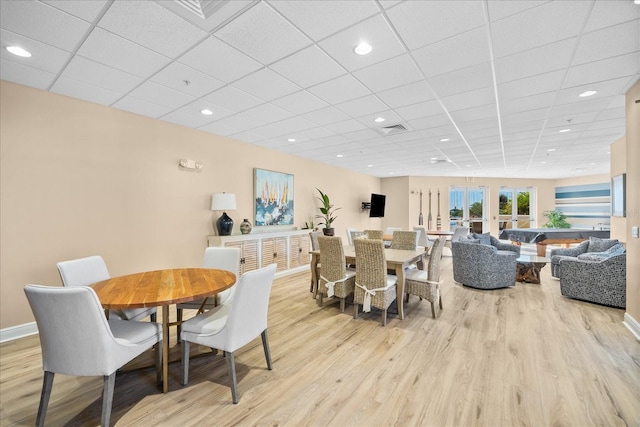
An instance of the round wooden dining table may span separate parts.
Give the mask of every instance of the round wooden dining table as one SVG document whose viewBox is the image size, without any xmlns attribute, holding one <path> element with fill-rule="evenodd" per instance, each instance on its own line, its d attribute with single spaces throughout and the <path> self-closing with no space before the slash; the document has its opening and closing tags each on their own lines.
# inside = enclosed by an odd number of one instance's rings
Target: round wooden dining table
<svg viewBox="0 0 640 427">
<path fill-rule="evenodd" d="M 91 285 L 100 300 L 102 306 L 106 309 L 125 309 L 162 306 L 163 351 L 162 358 L 163 388 L 165 394 L 168 390 L 169 325 L 174 325 L 169 323 L 169 305 L 201 299 L 214 295 L 229 288 L 236 283 L 236 275 L 229 271 L 217 269 L 191 268 L 178 268 L 143 272 L 111 278 Z"/>
</svg>

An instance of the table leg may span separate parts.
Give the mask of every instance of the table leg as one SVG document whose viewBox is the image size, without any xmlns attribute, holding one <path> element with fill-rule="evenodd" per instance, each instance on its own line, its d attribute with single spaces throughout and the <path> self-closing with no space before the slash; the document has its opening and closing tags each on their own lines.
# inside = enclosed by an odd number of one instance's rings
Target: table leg
<svg viewBox="0 0 640 427">
<path fill-rule="evenodd" d="M 168 390 L 168 368 L 169 346 L 169 305 L 162 305 L 162 322 L 163 342 L 162 347 L 163 345 L 162 363 L 163 385 L 163 393 L 167 394 Z"/>
<path fill-rule="evenodd" d="M 311 287 L 310 291 L 311 293 L 312 291 L 314 299 L 316 297 L 318 282 L 317 271 L 318 259 L 318 255 L 316 254 L 312 254 L 311 263 L 311 277 L 312 275 L 311 283 Z"/>
<path fill-rule="evenodd" d="M 546 255 L 546 251 L 547 245 L 546 243 L 538 242 L 536 243 L 537 255 L 541 257 L 545 257 Z"/>
<path fill-rule="evenodd" d="M 403 305 L 404 299 L 404 280 L 405 282 L 404 268 L 403 264 L 396 264 L 395 269 L 397 280 L 397 293 L 396 300 L 399 319 L 402 320 L 404 319 Z"/>
</svg>

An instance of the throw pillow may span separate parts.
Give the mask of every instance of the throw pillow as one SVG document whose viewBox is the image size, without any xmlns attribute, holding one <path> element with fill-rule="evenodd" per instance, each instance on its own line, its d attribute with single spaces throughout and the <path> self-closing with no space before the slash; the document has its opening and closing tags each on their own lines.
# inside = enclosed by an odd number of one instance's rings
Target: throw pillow
<svg viewBox="0 0 640 427">
<path fill-rule="evenodd" d="M 623 254 L 627 251 L 622 243 L 618 243 L 613 246 L 607 250 L 602 253 L 606 254 L 608 256 L 612 256 L 616 255 Z"/>
<path fill-rule="evenodd" d="M 603 252 L 620 242 L 616 239 L 602 239 L 595 237 L 591 236 L 589 239 L 589 243 L 587 252 Z"/>
<path fill-rule="evenodd" d="M 474 238 L 479 240 L 480 244 L 489 245 L 491 245 L 491 237 L 489 233 L 478 234 L 474 233 L 473 236 Z"/>
<path fill-rule="evenodd" d="M 472 236 L 468 236 L 464 238 L 461 238 L 457 241 L 459 242 L 467 244 L 479 244 L 480 242 L 480 240 L 470 237 Z"/>
</svg>

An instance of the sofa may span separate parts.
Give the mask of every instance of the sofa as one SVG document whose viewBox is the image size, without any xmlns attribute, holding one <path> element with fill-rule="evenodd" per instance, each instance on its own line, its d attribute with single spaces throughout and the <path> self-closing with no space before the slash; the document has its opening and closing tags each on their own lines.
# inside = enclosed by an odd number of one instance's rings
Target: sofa
<svg viewBox="0 0 640 427">
<path fill-rule="evenodd" d="M 551 272 L 553 277 L 559 278 L 559 264 L 561 259 L 566 258 L 576 258 L 584 254 L 590 254 L 596 256 L 606 256 L 612 254 L 606 252 L 616 245 L 615 251 L 619 251 L 621 245 L 617 239 L 602 239 L 594 237 L 591 237 L 587 240 L 574 247 L 568 248 L 564 248 L 552 249 L 550 253 L 551 263 Z"/>
<path fill-rule="evenodd" d="M 475 234 L 457 241 L 452 242 L 452 255 L 454 280 L 466 286 L 481 289 L 496 289 L 514 286 L 516 279 L 516 266 L 520 251 L 520 247 L 515 245 L 500 242 L 492 236 Z M 482 240 L 474 237 L 483 236 Z"/>
</svg>

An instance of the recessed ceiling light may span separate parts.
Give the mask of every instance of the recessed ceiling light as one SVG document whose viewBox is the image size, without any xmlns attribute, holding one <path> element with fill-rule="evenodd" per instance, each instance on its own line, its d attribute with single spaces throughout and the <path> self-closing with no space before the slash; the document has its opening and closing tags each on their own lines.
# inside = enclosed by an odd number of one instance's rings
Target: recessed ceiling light
<svg viewBox="0 0 640 427">
<path fill-rule="evenodd" d="M 555 148 L 551 148 L 546 151 L 551 152 L 556 151 L 556 149 Z"/>
<path fill-rule="evenodd" d="M 588 97 L 593 95 L 597 93 L 597 91 L 593 90 L 590 90 L 583 92 L 580 94 L 579 93 L 579 97 Z"/>
<path fill-rule="evenodd" d="M 386 121 L 385 120 L 385 118 L 381 117 L 379 117 L 374 120 L 374 121 L 378 123 Z"/>
<path fill-rule="evenodd" d="M 448 138 L 444 138 L 439 140 L 441 141 L 439 142 L 447 142 L 451 140 Z"/>
<path fill-rule="evenodd" d="M 31 53 L 24 49 L 20 47 L 16 46 L 8 46 L 7 45 L 6 50 L 13 54 L 17 56 L 24 57 L 32 57 Z"/>
<path fill-rule="evenodd" d="M 354 52 L 359 55 L 365 55 L 369 54 L 372 50 L 372 46 L 369 43 L 365 42 L 361 42 L 354 48 Z"/>
<path fill-rule="evenodd" d="M 344 156 L 342 154 L 338 154 L 337 157 L 337 158 L 341 158 Z"/>
<path fill-rule="evenodd" d="M 366 166 L 370 168 L 374 166 L 372 164 L 368 164 L 370 165 L 368 165 Z"/>
<path fill-rule="evenodd" d="M 560 133 L 564 133 L 569 132 L 572 130 L 568 128 L 567 129 L 563 129 L 558 131 Z"/>
<path fill-rule="evenodd" d="M 294 138 L 290 138 L 286 140 L 289 142 L 294 142 L 297 140 Z"/>
<path fill-rule="evenodd" d="M 201 114 L 206 115 L 213 115 L 213 112 L 211 110 L 207 109 L 203 109 L 202 111 L 201 109 Z"/>
<path fill-rule="evenodd" d="M 640 5 L 640 0 L 634 0 L 634 4 L 639 5 Z"/>
<path fill-rule="evenodd" d="M 393 172 L 389 172 L 389 175 L 393 175 L 395 173 Z"/>
<path fill-rule="evenodd" d="M 542 164 L 546 164 L 548 162 L 544 161 L 539 162 Z"/>
</svg>

